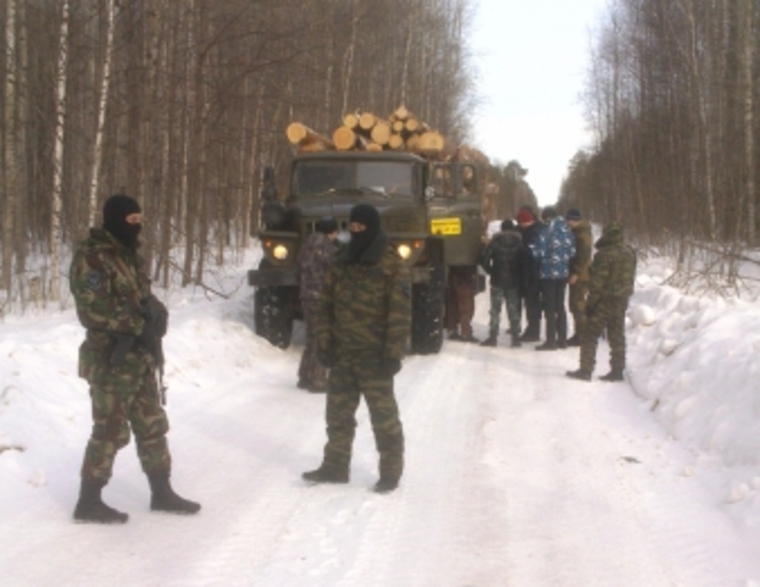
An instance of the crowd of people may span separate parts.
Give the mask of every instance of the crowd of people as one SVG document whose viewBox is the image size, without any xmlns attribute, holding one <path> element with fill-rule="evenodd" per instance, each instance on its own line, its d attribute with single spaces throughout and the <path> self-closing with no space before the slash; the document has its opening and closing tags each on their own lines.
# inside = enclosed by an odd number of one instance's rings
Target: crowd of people
<svg viewBox="0 0 760 587">
<path fill-rule="evenodd" d="M 604 227 L 602 237 L 594 244 L 590 225 L 578 209 L 571 209 L 562 217 L 553 206 L 544 207 L 539 218 L 531 207 L 523 206 L 516 215 L 517 224 L 511 219 L 502 220 L 500 228 L 483 246 L 479 265 L 490 278 L 490 304 L 488 337 L 480 345 L 495 347 L 498 343 L 502 307 L 506 307 L 511 347 L 519 347 L 528 342 L 542 342 L 534 348 L 538 351 L 552 351 L 580 346 L 580 369 L 566 372 L 568 377 L 590 381 L 596 362 L 595 357 L 599 338 L 606 333 L 610 346 L 610 372 L 599 378 L 605 381 L 623 381 L 625 365 L 625 313 L 633 290 L 636 268 L 635 250 L 624 242 L 622 226 L 617 222 Z M 449 330 L 449 339 L 479 342 L 472 334 L 470 322 L 458 326 L 463 330 Z M 573 318 L 574 333 L 569 338 L 566 302 Z M 542 318 L 544 323 L 545 340 L 540 339 Z M 527 325 L 522 328 L 523 307 Z M 474 300 L 475 290 L 471 287 L 469 296 Z M 464 306 L 469 309 L 475 303 L 469 302 Z M 468 332 L 467 338 L 461 335 L 462 331 Z"/>
<path fill-rule="evenodd" d="M 411 331 L 412 287 L 409 270 L 382 229 L 379 211 L 366 203 L 352 207 L 348 225 L 351 240 L 338 247 L 338 226 L 334 218 L 323 218 L 301 248 L 297 261 L 301 305 L 306 326 L 306 342 L 298 372 L 298 387 L 313 392 L 326 392 L 326 441 L 320 466 L 301 475 L 309 483 L 348 483 L 356 423 L 355 414 L 362 396 L 367 404 L 379 458 L 379 478 L 373 489 L 382 494 L 397 489 L 404 469 L 404 433 L 394 392 L 394 378 L 399 371 Z M 137 248 L 143 217 L 139 203 L 125 195 L 114 195 L 104 203 L 102 228 L 93 228 L 77 248 L 70 268 L 70 286 L 86 337 L 80 348 L 79 373 L 90 385 L 93 425 L 82 463 L 80 495 L 74 511 L 75 521 L 124 524 L 129 516 L 104 503 L 100 494 L 111 478 L 116 456 L 134 434 L 140 461 L 151 492 L 150 509 L 179 514 L 196 514 L 202 505 L 177 495 L 169 482 L 172 464 L 166 437 L 169 426 L 164 404 L 162 339 L 168 328 L 168 310 L 152 293 Z M 611 349 L 611 371 L 600 379 L 622 381 L 625 364 L 624 320 L 636 270 L 636 254 L 624 241 L 620 224 L 606 226 L 593 254 L 590 226 L 575 209 L 562 216 L 551 206 L 542 209 L 540 220 L 529 206 L 521 209 L 483 246 L 479 263 L 490 278 L 489 336 L 480 343 L 472 329 L 477 267 L 449 267 L 445 323 L 449 340 L 497 347 L 502 306 L 506 306 L 511 348 L 538 341 L 537 351 L 552 351 L 580 345 L 580 368 L 566 375 L 579 380 L 591 380 L 599 337 L 606 331 Z M 566 296 L 574 322 L 574 335 L 568 338 Z M 546 340 L 540 341 L 542 316 Z M 522 329 L 523 307 L 527 321 Z"/>
</svg>

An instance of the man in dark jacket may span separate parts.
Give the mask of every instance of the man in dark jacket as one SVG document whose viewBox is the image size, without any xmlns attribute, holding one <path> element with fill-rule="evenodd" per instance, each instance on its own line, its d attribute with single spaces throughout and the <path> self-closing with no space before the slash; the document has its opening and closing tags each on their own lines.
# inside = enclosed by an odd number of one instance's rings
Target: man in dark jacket
<svg viewBox="0 0 760 587">
<path fill-rule="evenodd" d="M 520 233 L 516 229 L 512 220 L 507 219 L 502 222 L 500 231 L 494 235 L 484 249 L 481 259 L 481 265 L 490 278 L 490 306 L 489 337 L 480 345 L 485 346 L 497 346 L 501 309 L 502 305 L 505 301 L 513 347 L 520 347 L 520 325 L 521 311 L 520 294 L 524 287 L 524 277 L 523 268 L 525 253 Z"/>
<path fill-rule="evenodd" d="M 589 270 L 592 259 L 592 241 L 591 228 L 589 222 L 582 218 L 580 211 L 576 209 L 571 209 L 566 214 L 567 223 L 575 237 L 576 252 L 570 261 L 570 273 L 568 281 L 569 289 L 569 298 L 568 303 L 570 311 L 573 316 L 575 329 L 574 334 L 567 342 L 568 346 L 580 346 L 580 336 L 585 324 L 585 314 L 586 298 L 588 294 Z"/>
<path fill-rule="evenodd" d="M 349 227 L 351 239 L 328 274 L 319 301 L 315 320 L 318 358 L 324 367 L 329 368 L 326 415 L 328 438 L 320 468 L 301 475 L 305 480 L 316 483 L 348 483 L 352 448 L 356 425 L 355 413 L 363 396 L 368 407 L 377 449 L 380 453 L 379 479 L 374 488 L 378 493 L 393 491 L 398 486 L 404 467 L 404 436 L 394 392 L 394 376 L 401 368 L 401 361 L 411 330 L 411 285 L 409 271 L 382 230 L 378 211 L 367 203 L 352 207 Z"/>
<path fill-rule="evenodd" d="M 151 292 L 149 279 L 142 270 L 143 264 L 137 252 L 142 215 L 138 202 L 125 195 L 114 195 L 106 201 L 103 210 L 103 229 L 91 228 L 89 237 L 80 243 L 74 254 L 70 270 L 70 285 L 80 322 L 86 329 L 86 338 L 79 350 L 79 374 L 90 384 L 93 424 L 82 467 L 80 496 L 73 516 L 78 521 L 105 523 L 125 523 L 129 516 L 106 505 L 101 499 L 101 489 L 110 481 L 117 452 L 129 443 L 131 427 L 142 469 L 147 474 L 152 494 L 150 506 L 152 510 L 189 514 L 199 512 L 200 504 L 182 498 L 173 491 L 169 482 L 171 460 L 166 439 L 169 424 L 162 404 L 157 373 L 162 363 L 160 340 L 166 332 L 168 317 L 167 309 Z"/>
<path fill-rule="evenodd" d="M 623 242 L 623 228 L 620 224 L 614 223 L 604 228 L 602 236 L 595 244 L 596 251 L 590 272 L 589 292 L 586 307 L 587 323 L 581 335 L 580 366 L 579 370 L 566 372 L 569 377 L 589 381 L 595 367 L 598 339 L 606 328 L 610 347 L 610 359 L 611 371 L 599 379 L 607 381 L 622 381 L 625 367 L 626 350 L 625 331 L 625 316 L 630 296 L 633 294 L 636 269 L 636 255 L 634 250 Z"/>
<path fill-rule="evenodd" d="M 327 274 L 335 259 L 337 250 L 335 243 L 338 233 L 338 225 L 333 217 L 325 217 L 316 223 L 315 232 L 310 235 L 299 252 L 296 265 L 299 278 L 299 292 L 301 307 L 306 328 L 306 343 L 299 366 L 297 387 L 314 392 L 322 392 L 326 390 L 327 370 L 318 362 L 314 320 L 315 309 Z"/>
<path fill-rule="evenodd" d="M 527 325 L 521 336 L 521 342 L 536 342 L 540 340 L 541 313 L 541 301 L 539 283 L 539 275 L 540 261 L 533 259 L 531 254 L 522 268 L 524 275 L 524 289 L 522 296 L 526 313 Z M 522 236 L 522 244 L 528 250 L 536 243 L 543 225 L 537 221 L 535 216 L 529 208 L 525 207 L 518 212 L 516 219 Z"/>
</svg>

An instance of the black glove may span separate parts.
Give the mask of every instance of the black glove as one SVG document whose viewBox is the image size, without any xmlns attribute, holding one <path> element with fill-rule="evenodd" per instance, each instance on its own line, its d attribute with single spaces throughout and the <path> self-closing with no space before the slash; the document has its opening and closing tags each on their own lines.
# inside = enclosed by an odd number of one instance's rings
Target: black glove
<svg viewBox="0 0 760 587">
<path fill-rule="evenodd" d="M 379 367 L 379 371 L 383 376 L 388 377 L 393 377 L 400 371 L 401 367 L 401 362 L 399 359 L 391 358 L 383 358 L 380 362 Z"/>
<path fill-rule="evenodd" d="M 330 368 L 334 365 L 335 361 L 334 353 L 326 349 L 318 348 L 317 351 L 317 358 L 319 363 L 325 368 Z"/>
<path fill-rule="evenodd" d="M 123 364 L 127 354 L 131 349 L 135 341 L 135 337 L 127 334 L 119 333 L 112 333 L 113 345 L 109 361 L 112 366 L 119 367 Z"/>
</svg>

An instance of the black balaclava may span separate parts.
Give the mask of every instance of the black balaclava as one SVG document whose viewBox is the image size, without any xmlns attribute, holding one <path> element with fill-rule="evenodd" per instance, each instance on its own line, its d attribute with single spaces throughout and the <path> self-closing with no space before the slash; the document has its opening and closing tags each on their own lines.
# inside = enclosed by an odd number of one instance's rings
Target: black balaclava
<svg viewBox="0 0 760 587">
<path fill-rule="evenodd" d="M 352 208 L 350 213 L 349 222 L 355 222 L 360 223 L 366 226 L 366 230 L 359 232 L 352 232 L 348 248 L 349 257 L 354 262 L 358 262 L 363 253 L 372 242 L 376 239 L 380 232 L 380 215 L 376 208 L 368 204 L 358 204 Z"/>
<path fill-rule="evenodd" d="M 103 228 L 111 234 L 123 245 L 133 250 L 137 248 L 138 244 L 138 238 L 141 228 L 141 224 L 127 224 L 126 217 L 135 213 L 141 213 L 141 209 L 137 201 L 126 195 L 118 194 L 110 197 L 106 200 L 103 209 Z"/>
</svg>

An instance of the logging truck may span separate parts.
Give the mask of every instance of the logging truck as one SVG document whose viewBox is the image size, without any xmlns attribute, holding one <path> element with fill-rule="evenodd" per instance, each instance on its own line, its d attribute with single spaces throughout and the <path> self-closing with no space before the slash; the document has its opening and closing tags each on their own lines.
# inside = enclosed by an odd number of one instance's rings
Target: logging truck
<svg viewBox="0 0 760 587">
<path fill-rule="evenodd" d="M 320 218 L 330 216 L 336 219 L 340 231 L 347 234 L 349 211 L 358 203 L 371 204 L 380 211 L 382 228 L 410 270 L 412 277 L 412 320 L 411 351 L 420 354 L 438 353 L 442 345 L 447 267 L 459 265 L 475 265 L 479 254 L 482 230 L 479 167 L 478 161 L 464 159 L 462 150 L 446 150 L 444 140 L 422 123 L 413 123 L 418 133 L 400 125 L 416 118 L 402 116 L 398 109 L 388 121 L 375 118 L 362 131 L 361 116 L 347 117 L 331 138 L 322 136 L 297 123 L 288 126 L 288 139 L 299 148 L 292 162 L 286 196 L 278 197 L 272 169 L 265 170 L 261 198 L 259 227 L 255 231 L 264 252 L 258 268 L 248 272 L 248 283 L 254 287 L 254 321 L 256 333 L 280 348 L 287 348 L 291 341 L 294 320 L 300 318 L 297 274 L 295 264 L 299 249 Z"/>
</svg>

